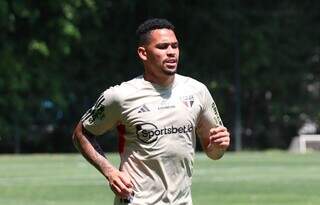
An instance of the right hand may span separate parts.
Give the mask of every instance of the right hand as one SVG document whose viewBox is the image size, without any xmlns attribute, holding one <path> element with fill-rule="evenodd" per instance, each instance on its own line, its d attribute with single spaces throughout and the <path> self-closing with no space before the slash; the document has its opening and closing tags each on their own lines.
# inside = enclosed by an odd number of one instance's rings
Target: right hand
<svg viewBox="0 0 320 205">
<path fill-rule="evenodd" d="M 108 178 L 109 184 L 112 190 L 115 194 L 121 198 L 128 198 L 133 195 L 133 185 L 128 174 L 126 172 L 117 170 L 118 169 L 114 169 L 109 173 Z"/>
</svg>

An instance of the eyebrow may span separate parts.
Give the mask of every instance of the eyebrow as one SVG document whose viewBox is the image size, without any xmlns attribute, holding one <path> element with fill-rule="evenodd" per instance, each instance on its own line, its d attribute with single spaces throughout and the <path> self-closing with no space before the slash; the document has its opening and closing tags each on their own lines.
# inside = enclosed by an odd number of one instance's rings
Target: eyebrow
<svg viewBox="0 0 320 205">
<path fill-rule="evenodd" d="M 177 41 L 176 42 L 168 43 L 170 42 L 166 43 L 160 43 L 156 44 L 156 47 L 160 47 L 172 45 L 173 46 L 178 46 L 179 44 Z"/>
</svg>

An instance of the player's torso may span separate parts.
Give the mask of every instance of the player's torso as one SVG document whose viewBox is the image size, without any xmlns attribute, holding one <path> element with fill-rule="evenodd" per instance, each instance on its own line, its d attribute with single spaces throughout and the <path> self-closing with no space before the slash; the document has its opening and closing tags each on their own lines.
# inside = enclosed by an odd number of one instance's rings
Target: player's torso
<svg viewBox="0 0 320 205">
<path fill-rule="evenodd" d="M 151 86 L 142 87 L 134 92 L 129 94 L 122 102 L 122 122 L 125 126 L 125 135 L 128 148 L 145 150 L 149 158 L 152 153 L 158 155 L 160 151 L 167 155 L 174 154 L 178 154 L 180 148 L 193 150 L 195 143 L 195 128 L 198 117 L 201 111 L 201 104 L 197 91 L 182 82 L 178 82 L 171 88 L 163 89 Z"/>
<path fill-rule="evenodd" d="M 199 95 L 199 91 L 185 82 L 185 78 L 179 77 L 171 88 L 163 89 L 146 82 L 141 79 L 134 82 L 134 86 L 127 85 L 126 89 L 123 89 L 124 94 L 121 101 L 121 122 L 125 128 L 124 132 L 125 142 L 124 152 L 122 153 L 120 169 L 126 171 L 130 176 L 134 185 L 135 196 L 130 204 L 160 204 L 192 204 L 190 187 L 193 169 L 194 148 L 196 143 L 195 131 L 197 122 L 202 108 Z"/>
</svg>

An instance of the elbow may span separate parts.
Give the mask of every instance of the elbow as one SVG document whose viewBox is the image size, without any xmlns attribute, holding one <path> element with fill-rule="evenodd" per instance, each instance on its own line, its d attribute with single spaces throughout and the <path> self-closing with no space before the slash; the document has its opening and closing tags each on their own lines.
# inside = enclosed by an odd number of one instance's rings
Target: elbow
<svg viewBox="0 0 320 205">
<path fill-rule="evenodd" d="M 73 144 L 76 149 L 80 149 L 78 147 L 78 136 L 75 130 L 72 135 L 72 140 Z"/>
<path fill-rule="evenodd" d="M 72 135 L 72 140 L 74 145 L 76 146 L 76 141 L 77 143 L 78 139 L 76 132 L 74 131 Z"/>
<path fill-rule="evenodd" d="M 81 135 L 82 131 L 82 127 L 81 123 L 78 123 L 78 124 L 74 130 L 72 136 L 72 140 L 74 145 L 77 149 L 79 148 L 78 143 L 79 145 L 79 138 Z"/>
</svg>

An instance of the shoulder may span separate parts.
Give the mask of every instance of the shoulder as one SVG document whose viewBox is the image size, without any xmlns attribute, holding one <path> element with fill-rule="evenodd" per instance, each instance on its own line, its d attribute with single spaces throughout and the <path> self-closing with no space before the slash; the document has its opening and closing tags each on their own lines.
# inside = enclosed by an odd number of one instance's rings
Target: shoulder
<svg viewBox="0 0 320 205">
<path fill-rule="evenodd" d="M 199 102 L 204 105 L 213 100 L 212 97 L 212 96 L 209 90 L 205 84 L 197 80 L 190 77 L 183 76 L 179 75 L 178 78 L 179 82 L 180 81 L 179 86 L 182 92 L 187 92 L 199 99 Z"/>
<path fill-rule="evenodd" d="M 193 78 L 187 76 L 179 75 L 177 73 L 177 80 L 179 85 L 182 86 L 187 87 L 194 90 L 194 91 L 201 92 L 205 92 L 207 90 L 207 86 L 203 83 Z"/>
<path fill-rule="evenodd" d="M 110 98 L 115 99 L 113 100 L 117 101 L 121 102 L 125 97 L 130 96 L 133 92 L 134 94 L 137 90 L 141 89 L 141 87 L 143 83 L 142 76 L 138 76 L 138 77 L 132 79 L 128 81 L 122 82 L 121 84 L 112 86 L 106 89 L 103 93 L 104 96 Z"/>
</svg>

